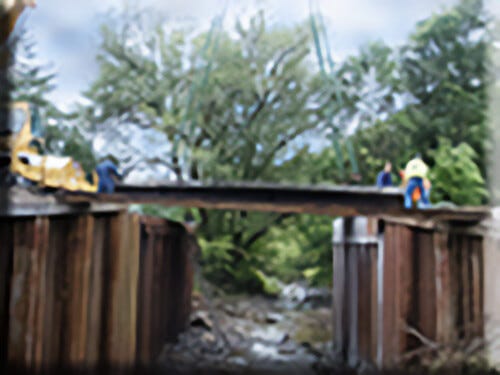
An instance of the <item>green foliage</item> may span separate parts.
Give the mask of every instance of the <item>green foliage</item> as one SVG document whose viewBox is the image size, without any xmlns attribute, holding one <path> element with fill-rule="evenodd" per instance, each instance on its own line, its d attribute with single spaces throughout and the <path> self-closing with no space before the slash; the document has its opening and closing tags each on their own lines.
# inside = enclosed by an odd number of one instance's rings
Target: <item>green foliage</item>
<svg viewBox="0 0 500 375">
<path fill-rule="evenodd" d="M 264 292 L 265 293 L 272 296 L 277 296 L 281 292 L 283 285 L 281 281 L 278 278 L 266 275 L 260 270 L 255 270 L 254 272 L 259 281 L 262 283 L 262 288 Z"/>
<path fill-rule="evenodd" d="M 486 30 L 487 20 L 481 0 L 460 0 L 457 5 L 419 23 L 403 48 L 391 48 L 380 41 L 370 43 L 334 67 L 328 79 L 312 68 L 308 59 L 313 46 L 307 26 L 269 27 L 263 12 L 256 14 L 246 27 L 237 21 L 232 32 L 223 31 L 219 34 L 217 54 L 204 48 L 210 33 L 196 33 L 183 28 L 169 31 L 145 14 L 118 16 L 102 27 L 101 47 L 97 56 L 100 73 L 85 94 L 92 104 L 82 112 L 89 124 L 102 124 L 111 119 L 130 122 L 165 132 L 170 142 L 181 145 L 166 161 L 176 175 L 194 181 L 260 181 L 308 184 L 349 183 L 340 174 L 341 169 L 349 170 L 349 155 L 343 135 L 354 145 L 363 184 L 372 185 L 387 159 L 393 163 L 395 175 L 416 152 L 421 152 L 430 166 L 434 200 L 450 200 L 457 204 L 479 204 L 485 200 L 487 76 L 485 63 L 489 36 Z M 204 272 L 211 280 L 227 289 L 276 292 L 277 280 L 285 282 L 304 277 L 317 286 L 331 283 L 331 218 L 236 211 L 214 211 L 198 210 L 199 236 L 203 254 Z M 185 211 L 146 206 L 140 209 L 147 213 L 181 221 Z M 313 150 L 306 142 L 311 135 L 327 140 L 327 147 Z M 339 140 L 340 152 L 334 150 L 331 140 Z"/>
<path fill-rule="evenodd" d="M 310 76 L 306 64 L 308 33 L 302 28 L 270 28 L 266 25 L 264 15 L 260 12 L 252 20 L 248 29 L 237 23 L 235 37 L 224 31 L 219 36 L 219 46 L 216 56 L 202 54 L 207 34 L 190 35 L 185 29 L 167 33 L 160 25 L 151 27 L 146 20 L 133 20 L 141 30 L 143 42 L 135 46 L 127 42 L 134 35 L 127 22 L 118 18 L 102 28 L 102 44 L 97 58 L 101 73 L 85 94 L 92 102 L 93 110 L 89 122 L 100 123 L 112 118 L 124 119 L 163 130 L 172 142 L 181 139 L 182 144 L 178 154 L 172 156 L 173 171 L 177 173 L 182 169 L 194 180 L 257 180 L 279 181 L 283 178 L 277 163 L 285 156 L 287 147 L 300 136 L 315 127 L 316 123 L 307 108 L 314 92 L 309 84 Z M 213 67 L 207 81 L 199 82 L 209 64 Z M 187 57 L 189 64 L 184 64 Z M 180 163 L 180 169 L 175 168 Z"/>
<path fill-rule="evenodd" d="M 485 140 L 487 136 L 486 114 L 487 104 L 487 88 L 488 79 L 486 67 L 489 36 L 486 28 L 487 20 L 482 0 L 462 0 L 456 6 L 441 14 L 437 14 L 419 23 L 408 44 L 402 51 L 402 74 L 406 88 L 416 100 L 415 104 L 406 108 L 404 112 L 411 126 L 408 130 L 413 145 L 417 145 L 426 157 L 429 151 L 436 148 L 440 137 L 449 138 L 454 145 L 466 141 L 478 154 L 478 162 L 483 177 L 486 169 Z"/>
<path fill-rule="evenodd" d="M 191 34 L 186 30 L 178 30 L 167 33 L 163 27 L 149 23 L 146 15 L 134 18 L 135 25 L 141 29 L 142 42 L 135 46 L 127 42 L 134 33 L 125 19 L 117 18 L 102 28 L 102 44 L 97 58 L 101 73 L 85 94 L 92 102 L 92 111 L 87 111 L 87 120 L 92 123 L 101 123 L 111 118 L 128 120 L 164 131 L 172 142 L 182 139 L 180 152 L 172 156 L 173 171 L 179 175 L 181 170 L 192 180 L 260 180 L 281 182 L 293 179 L 296 174 L 287 164 L 288 150 L 302 135 L 316 127 L 317 122 L 308 106 L 315 94 L 314 86 L 310 82 L 314 77 L 307 65 L 309 34 L 307 29 L 301 26 L 292 28 L 268 27 L 263 13 L 257 13 L 246 28 L 237 21 L 233 35 L 224 31 L 220 34 L 217 54 L 202 53 L 207 37 L 207 33 Z M 205 273 L 213 280 L 230 287 L 261 288 L 253 266 L 255 259 L 254 243 L 267 233 L 268 228 L 284 219 L 279 215 L 234 211 L 228 212 L 209 212 L 200 210 L 200 232 L 205 260 Z M 295 162 L 308 162 L 308 152 L 293 156 Z M 205 81 L 199 83 L 199 77 L 203 77 L 209 63 L 212 71 Z M 308 175 L 304 174 L 306 184 L 311 181 Z M 192 95 L 192 104 L 187 105 Z"/>
<path fill-rule="evenodd" d="M 36 44 L 31 37 L 24 29 L 14 49 L 14 56 L 12 69 L 10 70 L 13 86 L 12 101 L 26 101 L 37 106 L 43 111 L 55 109 L 46 96 L 55 89 L 54 81 L 56 74 L 52 72 L 49 65 L 41 65 L 37 60 L 38 58 L 35 52 Z"/>
<path fill-rule="evenodd" d="M 54 125 L 50 126 L 46 126 L 46 130 L 45 139 L 48 153 L 56 155 L 68 156 L 79 162 L 84 170 L 88 172 L 92 171 L 95 167 L 97 163 L 90 144 L 81 133 L 77 127 L 64 127 L 61 125 Z"/>
<path fill-rule="evenodd" d="M 488 192 L 485 188 L 485 182 L 475 161 L 477 154 L 468 144 L 462 143 L 455 147 L 452 146 L 451 141 L 445 138 L 441 138 L 438 148 L 432 152 L 435 162 L 434 167 L 430 173 L 431 180 L 435 181 L 432 191 L 432 199 L 435 201 L 451 201 L 459 205 L 479 205 L 485 202 L 488 197 Z"/>
<path fill-rule="evenodd" d="M 48 64 L 43 65 L 38 62 L 38 57 L 35 52 L 36 44 L 24 29 L 16 45 L 11 73 L 14 88 L 12 94 L 12 101 L 25 101 L 35 106 L 39 109 L 45 132 L 47 150 L 50 154 L 69 156 L 80 162 L 85 171 L 91 171 L 95 166 L 95 161 L 91 146 L 86 140 L 79 128 L 63 126 L 63 122 L 71 119 L 71 116 L 65 114 L 55 107 L 47 97 L 55 88 L 54 82 L 56 75 Z M 58 125 L 48 125 L 54 122 Z"/>
<path fill-rule="evenodd" d="M 361 173 L 363 177 L 362 183 L 374 183 L 377 174 L 382 168 L 385 160 L 391 161 L 396 169 L 402 169 L 415 152 L 421 152 L 426 162 L 432 167 L 435 159 L 432 154 L 439 144 L 439 139 L 445 138 L 455 145 L 465 142 L 476 152 L 475 162 L 479 167 L 482 180 L 486 177 L 486 157 L 487 123 L 486 118 L 488 77 L 486 68 L 489 37 L 487 30 L 487 19 L 481 0 L 462 0 L 454 7 L 439 14 L 434 15 L 418 24 L 408 43 L 400 51 L 400 62 L 392 66 L 401 78 L 399 84 L 395 85 L 401 93 L 412 99 L 407 105 L 391 114 L 384 120 L 379 119 L 370 127 L 359 129 L 353 138 L 359 156 Z M 463 198 L 453 202 L 459 204 Z M 431 181 L 439 185 L 441 181 Z"/>
<path fill-rule="evenodd" d="M 331 284 L 332 258 L 331 240 L 332 232 L 332 218 L 324 216 L 306 215 L 298 215 L 289 218 L 280 225 L 273 228 L 248 250 L 254 256 L 255 262 L 264 273 L 271 275 L 275 275 L 284 282 L 291 282 L 298 279 L 305 278 L 309 280 L 312 285 L 327 285 Z"/>
</svg>

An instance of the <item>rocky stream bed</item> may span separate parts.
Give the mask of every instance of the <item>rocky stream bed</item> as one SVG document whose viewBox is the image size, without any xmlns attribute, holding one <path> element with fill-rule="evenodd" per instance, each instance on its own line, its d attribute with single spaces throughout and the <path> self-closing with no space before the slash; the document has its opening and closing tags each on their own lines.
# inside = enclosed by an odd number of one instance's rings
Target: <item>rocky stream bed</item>
<svg viewBox="0 0 500 375">
<path fill-rule="evenodd" d="M 159 361 L 182 373 L 239 373 L 252 374 L 273 373 L 300 374 L 314 374 L 331 373 L 337 366 L 332 354 L 332 320 L 329 291 L 321 290 L 308 290 L 298 285 L 292 285 L 277 299 L 271 299 L 260 296 L 224 296 L 210 300 L 199 294 L 194 294 L 190 328 L 179 339 L 177 343 L 166 345 Z"/>
</svg>

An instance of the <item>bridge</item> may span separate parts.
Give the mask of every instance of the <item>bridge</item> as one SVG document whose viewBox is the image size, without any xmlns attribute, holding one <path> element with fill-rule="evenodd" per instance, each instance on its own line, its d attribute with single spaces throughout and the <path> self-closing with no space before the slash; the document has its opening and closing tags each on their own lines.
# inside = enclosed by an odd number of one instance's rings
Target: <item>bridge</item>
<svg viewBox="0 0 500 375">
<path fill-rule="evenodd" d="M 496 295 L 499 239 L 495 228 L 499 225 L 487 207 L 404 210 L 402 190 L 347 186 L 300 186 L 248 183 L 205 184 L 169 184 L 157 186 L 118 185 L 115 194 L 58 193 L 28 204 L 21 199 L 0 212 L 0 338 L 0 362 L 38 369 L 61 365 L 94 367 L 104 363 L 113 366 L 151 365 L 166 341 L 173 341 L 187 326 L 193 278 L 192 254 L 196 247 L 195 241 L 181 225 L 166 220 L 144 217 L 128 212 L 128 204 L 145 203 L 199 208 L 329 215 L 335 217 L 333 245 L 334 278 L 333 289 L 334 351 L 348 364 L 371 363 L 381 368 L 397 367 L 408 351 L 418 350 L 422 345 L 407 331 L 410 326 L 433 342 L 445 345 L 456 340 L 487 339 L 492 331 L 490 318 L 500 318 L 495 306 L 500 300 Z"/>
<path fill-rule="evenodd" d="M 212 209 L 256 211 L 287 213 L 303 213 L 344 217 L 361 216 L 375 216 L 388 215 L 412 218 L 418 220 L 445 220 L 469 222 L 477 222 L 485 218 L 489 211 L 486 207 L 434 208 L 423 210 L 405 210 L 403 191 L 398 188 L 387 188 L 381 189 L 369 186 L 317 186 L 256 183 L 242 182 L 244 183 L 220 183 L 214 184 L 174 183 L 158 185 L 118 185 L 114 194 L 64 193 L 59 201 L 69 203 L 118 203 L 125 204 L 136 203 L 141 204 L 150 203 L 162 205 Z"/>
<path fill-rule="evenodd" d="M 129 203 L 150 203 L 198 208 L 317 214 L 338 217 L 334 223 L 333 253 L 334 269 L 334 304 L 332 313 L 335 324 L 334 349 L 342 359 L 354 366 L 362 362 L 369 362 L 381 368 L 397 366 L 408 351 L 419 351 L 425 341 L 441 346 L 457 340 L 495 340 L 495 323 L 500 317 L 498 307 L 500 296 L 497 291 L 500 239 L 498 233 L 500 219 L 491 216 L 488 208 L 481 207 L 416 210 L 403 210 L 403 194 L 398 190 L 379 190 L 372 187 L 301 187 L 261 184 L 242 184 L 135 186 L 121 185 L 113 195 L 60 194 L 57 203 L 32 203 L 8 204 L 4 200 L 6 189 L 0 172 L 0 368 L 9 363 L 35 372 L 55 366 L 66 366 L 85 369 L 105 365 L 132 368 L 139 363 L 149 365 L 159 353 L 164 343 L 173 339 L 186 328 L 193 278 L 190 256 L 196 245 L 181 225 L 164 220 L 140 217 L 126 211 Z M 0 133 L 8 132 L 7 124 L 0 123 Z M 8 65 L 0 61 L 0 76 Z"/>
</svg>

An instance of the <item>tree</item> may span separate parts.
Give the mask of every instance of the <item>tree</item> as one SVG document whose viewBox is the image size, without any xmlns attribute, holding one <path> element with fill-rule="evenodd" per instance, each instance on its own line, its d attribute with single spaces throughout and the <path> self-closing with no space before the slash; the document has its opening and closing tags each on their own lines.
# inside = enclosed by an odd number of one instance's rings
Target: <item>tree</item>
<svg viewBox="0 0 500 375">
<path fill-rule="evenodd" d="M 25 101 L 35 106 L 39 109 L 46 132 L 45 136 L 47 151 L 52 154 L 69 156 L 80 162 L 85 170 L 90 171 L 95 167 L 95 161 L 91 147 L 79 128 L 72 123 L 75 119 L 75 115 L 62 113 L 47 96 L 55 89 L 55 82 L 56 74 L 49 64 L 44 64 L 40 62 L 36 52 L 36 43 L 33 38 L 27 31 L 23 30 L 20 35 L 15 46 L 13 64 L 10 71 L 13 84 L 12 101 Z"/>
<path fill-rule="evenodd" d="M 12 101 L 26 101 L 38 106 L 42 111 L 55 110 L 47 96 L 54 90 L 55 86 L 54 82 L 56 75 L 51 69 L 49 64 L 41 64 L 38 59 L 36 52 L 36 44 L 30 34 L 25 29 L 21 34 L 15 46 L 14 53 L 14 57 L 12 61 L 11 76 L 11 80 L 13 84 Z"/>
<path fill-rule="evenodd" d="M 166 133 L 173 142 L 182 119 L 186 94 L 189 86 L 192 70 L 185 70 L 183 62 L 187 45 L 187 32 L 174 30 L 168 34 L 160 24 L 156 24 L 148 13 L 125 13 L 115 17 L 110 17 L 109 22 L 101 27 L 101 43 L 97 57 L 99 68 L 99 75 L 84 94 L 93 104 L 81 110 L 91 131 L 97 127 L 123 123 L 132 124 L 141 128 L 150 128 L 160 130 Z M 181 172 L 179 164 L 175 157 L 171 155 L 169 160 L 156 159 L 151 162 L 163 164 L 180 176 Z"/>
<path fill-rule="evenodd" d="M 440 138 L 449 139 L 454 147 L 463 142 L 467 143 L 478 153 L 475 161 L 480 168 L 481 174 L 485 179 L 488 128 L 486 120 L 488 75 L 486 68 L 489 37 L 487 31 L 487 18 L 481 0 L 462 0 L 454 7 L 420 22 L 407 44 L 402 47 L 397 54 L 401 62 L 396 64 L 395 71 L 400 80 L 396 85 L 401 104 L 398 110 L 367 128 L 359 130 L 352 138 L 359 156 L 361 173 L 364 178 L 363 183 L 374 183 L 376 174 L 383 166 L 385 160 L 391 160 L 396 168 L 403 168 L 407 161 L 417 152 L 421 152 L 428 163 L 432 166 L 435 160 L 432 156 L 432 151 L 438 147 Z"/>
<path fill-rule="evenodd" d="M 324 103 L 322 112 L 325 118 L 329 111 L 333 110 L 333 118 L 334 124 L 344 135 L 353 131 L 370 127 L 378 120 L 385 119 L 399 110 L 397 103 L 397 96 L 401 94 L 403 88 L 399 74 L 400 66 L 398 53 L 380 41 L 375 41 L 361 47 L 358 54 L 350 56 L 339 65 L 330 81 L 323 81 L 327 86 L 325 90 L 328 94 Z"/>
<path fill-rule="evenodd" d="M 402 73 L 406 89 L 416 99 L 416 103 L 408 106 L 405 110 L 405 114 L 412 127 L 403 126 L 413 139 L 413 144 L 418 145 L 425 156 L 429 156 L 428 150 L 437 149 L 440 137 L 449 138 L 454 146 L 466 141 L 478 154 L 478 161 L 482 175 L 485 176 L 486 164 L 486 154 L 485 141 L 487 137 L 486 112 L 487 108 L 487 50 L 489 38 L 487 31 L 488 20 L 482 0 L 461 0 L 457 5 L 441 14 L 437 14 L 419 23 L 409 42 L 402 50 Z"/>
<path fill-rule="evenodd" d="M 181 30 L 167 32 L 160 24 L 149 29 L 139 15 L 134 26 L 122 18 L 102 29 L 102 42 L 98 57 L 100 73 L 85 95 L 93 102 L 93 122 L 98 124 L 113 119 L 131 121 L 142 127 L 153 127 L 164 132 L 172 143 L 181 138 L 182 143 L 178 153 L 172 153 L 167 163 L 181 177 L 193 180 L 252 180 L 279 181 L 292 180 L 296 174 L 283 166 L 290 156 L 291 144 L 307 131 L 315 128 L 314 110 L 309 108 L 314 94 L 310 81 L 313 75 L 307 67 L 309 32 L 301 26 L 293 28 L 267 28 L 264 13 L 258 13 L 246 28 L 237 22 L 233 35 L 221 30 L 217 33 L 190 34 Z M 201 233 L 208 243 L 217 243 L 220 248 L 222 240 L 230 245 L 230 266 L 243 268 L 245 258 L 241 249 L 247 250 L 267 232 L 267 227 L 283 221 L 286 216 L 243 212 L 208 212 L 201 210 Z M 216 40 L 208 51 L 204 54 L 207 38 Z M 219 275 L 228 280 L 227 267 L 221 267 Z M 141 28 L 141 33 L 136 32 L 135 27 Z M 187 105 L 191 96 L 191 107 Z"/>
<path fill-rule="evenodd" d="M 475 150 L 466 143 L 462 143 L 453 148 L 451 141 L 445 138 L 440 138 L 438 148 L 431 153 L 435 161 L 434 166 L 430 173 L 430 178 L 434 183 L 432 189 L 432 200 L 436 202 L 443 201 L 451 201 L 456 204 L 461 205 L 481 205 L 488 197 L 488 192 L 485 186 L 485 182 L 475 161 L 477 154 Z"/>
<path fill-rule="evenodd" d="M 77 126 L 63 126 L 61 122 L 59 122 L 55 125 L 50 125 L 46 127 L 45 140 L 48 152 L 55 155 L 68 156 L 79 162 L 84 170 L 88 172 L 92 171 L 96 166 L 97 162 L 90 143 L 81 132 Z"/>
<path fill-rule="evenodd" d="M 309 30 L 301 25 L 293 28 L 268 27 L 264 13 L 257 14 L 245 28 L 238 21 L 232 32 L 221 30 L 217 19 L 209 32 L 199 33 L 184 29 L 170 30 L 144 13 L 131 13 L 119 16 L 102 28 L 102 43 L 97 57 L 100 68 L 99 75 L 85 94 L 92 103 L 85 111 L 87 122 L 97 127 L 128 123 L 141 129 L 152 128 L 165 134 L 168 140 L 166 156 L 153 161 L 170 169 L 178 178 L 199 181 L 257 181 L 307 183 L 343 182 L 337 169 L 346 165 L 347 149 L 340 139 L 340 152 L 329 146 L 321 150 L 311 150 L 306 141 L 311 134 L 344 136 L 355 145 L 364 184 L 373 184 L 386 159 L 401 169 L 415 152 L 420 151 L 436 172 L 435 194 L 460 200 L 441 180 L 444 175 L 435 162 L 433 151 L 440 145 L 439 135 L 450 141 L 450 150 L 467 141 L 477 152 L 477 162 L 482 173 L 484 169 L 485 146 L 486 72 L 484 65 L 487 36 L 484 32 L 486 21 L 481 0 L 462 0 L 457 6 L 421 22 L 406 45 L 399 49 L 391 49 L 382 42 L 374 42 L 362 48 L 358 54 L 333 67 L 328 77 L 307 65 L 311 47 Z M 330 255 L 330 248 L 314 245 L 314 241 L 327 231 L 328 218 L 302 220 L 289 215 L 256 213 L 242 211 L 214 212 L 199 209 L 200 233 L 207 274 L 220 285 L 259 288 L 261 276 L 270 274 L 271 258 L 282 264 L 295 265 L 316 281 L 329 279 L 314 266 Z M 450 165 L 469 165 L 474 159 L 467 150 L 468 160 L 449 161 Z M 305 261 L 303 247 L 315 248 L 311 263 Z M 275 266 L 283 279 L 298 275 Z M 472 176 L 461 176 L 474 180 L 473 189 L 479 188 L 481 181 Z M 147 211 L 164 216 L 164 210 L 148 207 Z M 321 229 L 310 231 L 307 225 Z"/>
</svg>

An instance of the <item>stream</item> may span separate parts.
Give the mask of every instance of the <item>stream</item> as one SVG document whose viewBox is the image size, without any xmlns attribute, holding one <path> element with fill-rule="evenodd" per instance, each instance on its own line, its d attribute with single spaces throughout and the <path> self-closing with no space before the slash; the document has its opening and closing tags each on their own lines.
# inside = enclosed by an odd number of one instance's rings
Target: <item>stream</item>
<svg viewBox="0 0 500 375">
<path fill-rule="evenodd" d="M 193 294 L 193 309 L 188 331 L 181 335 L 177 343 L 166 345 L 159 361 L 182 373 L 235 373 L 254 374 L 273 373 L 300 374 L 325 374 L 338 367 L 332 355 L 332 325 L 331 298 L 329 290 L 309 289 L 295 284 L 286 288 L 280 297 L 272 299 L 261 296 L 223 296 L 210 300 L 199 294 Z"/>
</svg>

